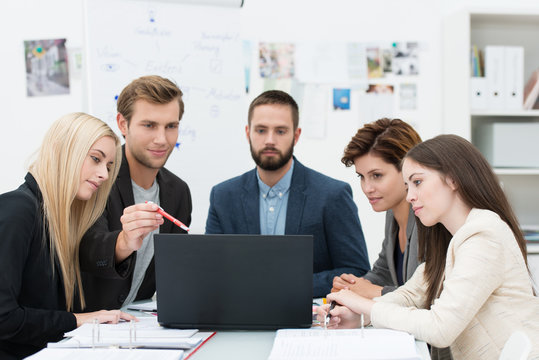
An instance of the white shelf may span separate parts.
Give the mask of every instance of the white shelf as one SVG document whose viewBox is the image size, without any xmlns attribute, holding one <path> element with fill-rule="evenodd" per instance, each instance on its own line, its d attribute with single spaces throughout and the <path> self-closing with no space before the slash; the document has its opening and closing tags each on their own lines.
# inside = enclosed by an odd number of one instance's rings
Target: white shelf
<svg viewBox="0 0 539 360">
<path fill-rule="evenodd" d="M 470 49 L 473 44 L 482 50 L 489 45 L 524 47 L 524 83 L 539 66 L 539 51 L 537 51 L 537 34 L 539 34 L 539 12 L 513 8 L 505 9 L 499 12 L 486 9 L 470 8 L 451 14 L 444 19 L 443 40 L 443 67 L 444 133 L 453 133 L 468 139 L 481 149 L 483 139 L 479 135 L 489 136 L 486 132 L 491 125 L 499 123 L 539 123 L 539 110 L 470 110 Z M 539 168 L 494 168 L 502 183 L 504 191 L 520 223 L 539 223 Z M 539 244 L 532 244 L 530 252 L 539 255 Z M 483 149 L 485 155 L 492 147 L 488 146 Z"/>
<path fill-rule="evenodd" d="M 495 173 L 499 175 L 539 175 L 539 169 L 535 168 L 494 168 Z"/>
<path fill-rule="evenodd" d="M 527 246 L 527 250 L 528 254 L 539 254 L 539 244 L 532 244 L 528 243 Z"/>
<path fill-rule="evenodd" d="M 504 111 L 499 111 L 477 110 L 472 110 L 471 113 L 472 116 L 481 117 L 539 117 L 539 110 L 526 110 Z"/>
</svg>

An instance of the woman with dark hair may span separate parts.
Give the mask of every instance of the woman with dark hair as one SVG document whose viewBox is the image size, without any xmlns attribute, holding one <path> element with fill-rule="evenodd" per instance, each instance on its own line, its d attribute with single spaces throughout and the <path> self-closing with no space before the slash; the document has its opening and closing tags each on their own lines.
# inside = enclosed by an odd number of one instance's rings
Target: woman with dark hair
<svg viewBox="0 0 539 360">
<path fill-rule="evenodd" d="M 421 141 L 420 137 L 410 125 L 399 119 L 390 119 L 384 118 L 368 124 L 358 130 L 345 149 L 342 161 L 347 167 L 354 165 L 360 181 L 362 189 L 374 211 L 379 212 L 386 211 L 385 234 L 381 251 L 378 258 L 369 272 L 360 278 L 352 274 L 344 274 L 334 278 L 332 292 L 347 288 L 367 298 L 374 298 L 395 290 L 411 277 L 419 264 L 418 253 L 417 231 L 414 216 L 410 205 L 406 200 L 406 188 L 402 179 L 401 168 L 402 159 L 409 150 Z"/>
<path fill-rule="evenodd" d="M 420 265 L 412 278 L 397 290 L 374 301 L 345 290 L 327 295 L 329 299 L 341 305 L 332 310 L 332 325 L 336 327 L 357 327 L 361 313 L 376 327 L 403 330 L 437 347 L 450 346 L 453 359 L 497 359 L 505 343 L 514 331 L 523 331 L 532 341 L 531 359 L 539 356 L 539 298 L 535 297 L 526 259 L 526 246 L 515 216 L 492 169 L 478 150 L 466 140 L 454 135 L 442 135 L 415 146 L 404 158 L 402 170 L 404 180 L 408 185 L 407 200 L 411 203 L 418 220 L 419 253 L 425 257 L 425 264 Z M 328 308 L 324 305 L 319 312 L 319 316 L 324 316 Z"/>
</svg>

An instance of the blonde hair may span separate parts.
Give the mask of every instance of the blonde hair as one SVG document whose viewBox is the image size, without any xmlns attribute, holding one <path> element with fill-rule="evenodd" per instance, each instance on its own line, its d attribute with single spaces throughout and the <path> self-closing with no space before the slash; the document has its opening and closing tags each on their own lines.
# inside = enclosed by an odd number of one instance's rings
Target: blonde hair
<svg viewBox="0 0 539 360">
<path fill-rule="evenodd" d="M 55 121 L 46 134 L 36 159 L 30 166 L 29 171 L 37 181 L 43 197 L 44 231 L 44 238 L 49 235 L 51 254 L 51 260 L 54 272 L 55 257 L 58 259 L 63 279 L 67 311 L 73 310 L 76 285 L 78 289 L 81 308 L 85 307 L 79 260 L 79 246 L 82 237 L 104 211 L 109 193 L 118 173 L 121 161 L 121 147 L 120 140 L 108 125 L 102 121 L 90 115 L 83 113 L 70 113 Z M 80 176 L 83 163 L 88 154 L 90 149 L 95 142 L 105 136 L 111 137 L 116 142 L 116 150 L 115 159 L 110 171 L 109 177 L 87 201 L 77 200 L 76 195 L 80 185 Z"/>
</svg>

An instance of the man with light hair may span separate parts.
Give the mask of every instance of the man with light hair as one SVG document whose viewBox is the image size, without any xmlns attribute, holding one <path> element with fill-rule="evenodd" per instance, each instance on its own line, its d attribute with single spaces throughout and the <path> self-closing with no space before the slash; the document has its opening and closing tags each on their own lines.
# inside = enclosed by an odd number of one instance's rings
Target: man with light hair
<svg viewBox="0 0 539 360">
<path fill-rule="evenodd" d="M 120 94 L 117 103 L 117 124 L 125 140 L 122 163 L 118 177 L 111 191 L 105 212 L 83 238 L 80 248 L 80 260 L 83 273 L 83 286 L 88 310 L 95 309 L 117 309 L 134 301 L 151 298 L 155 292 L 155 272 L 153 238 L 154 233 L 181 233 L 185 231 L 164 219 L 157 211 L 158 205 L 188 226 L 191 222 L 192 202 L 189 188 L 185 182 L 163 167 L 177 142 L 179 125 L 184 109 L 181 90 L 170 80 L 157 76 L 145 76 L 131 82 Z"/>
</svg>

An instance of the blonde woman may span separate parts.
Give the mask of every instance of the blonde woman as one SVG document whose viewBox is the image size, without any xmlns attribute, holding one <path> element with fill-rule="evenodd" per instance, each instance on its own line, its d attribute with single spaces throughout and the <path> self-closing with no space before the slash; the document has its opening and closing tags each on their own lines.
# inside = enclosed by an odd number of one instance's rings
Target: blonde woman
<svg viewBox="0 0 539 360">
<path fill-rule="evenodd" d="M 84 295 L 82 291 L 78 252 L 81 237 L 102 213 L 111 187 L 117 175 L 121 157 L 120 142 L 109 126 L 100 120 L 83 113 L 71 113 L 57 120 L 47 132 L 36 159 L 31 166 L 24 182 L 17 190 L 0 195 L 0 359 L 16 359 L 28 356 L 42 348 L 49 342 L 60 340 L 64 333 L 94 319 L 100 322 L 117 322 L 121 319 L 134 319 L 130 315 L 117 311 L 101 311 L 90 313 L 73 313 L 75 308 L 84 308 Z"/>
</svg>

